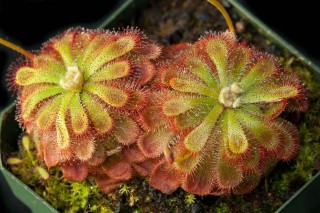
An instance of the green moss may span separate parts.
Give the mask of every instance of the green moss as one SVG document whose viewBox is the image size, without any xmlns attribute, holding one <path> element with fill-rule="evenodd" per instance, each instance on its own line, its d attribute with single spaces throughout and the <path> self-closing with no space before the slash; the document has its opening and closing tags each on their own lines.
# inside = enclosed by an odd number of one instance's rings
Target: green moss
<svg viewBox="0 0 320 213">
<path fill-rule="evenodd" d="M 130 188 L 126 183 L 122 185 L 119 191 L 119 192 L 121 195 L 124 194 L 129 194 L 129 190 Z"/>
<path fill-rule="evenodd" d="M 195 195 L 191 194 L 187 194 L 185 197 L 185 200 L 186 204 L 193 204 L 196 200 L 196 199 Z"/>
<path fill-rule="evenodd" d="M 214 212 L 219 213 L 229 213 L 230 211 L 229 207 L 228 207 L 227 203 L 223 202 L 218 203 L 220 204 L 214 206 L 211 210 Z"/>
<path fill-rule="evenodd" d="M 20 163 L 16 164 L 11 164 L 11 169 L 15 175 L 32 188 L 37 193 L 50 203 L 53 207 L 62 212 L 81 212 L 85 211 L 92 212 L 100 212 L 111 213 L 115 207 L 115 200 L 110 196 L 103 196 L 97 186 L 89 180 L 81 183 L 67 181 L 63 179 L 61 171 L 56 168 L 49 170 L 49 179 L 44 179 L 43 170 L 42 173 L 37 172 L 37 168 L 41 168 L 45 171 L 45 167 L 36 157 L 34 144 L 30 142 L 27 150 L 24 143 L 21 143 L 19 153 L 15 155 L 14 159 L 21 159 Z M 29 137 L 24 136 L 22 140 L 24 142 Z"/>
</svg>

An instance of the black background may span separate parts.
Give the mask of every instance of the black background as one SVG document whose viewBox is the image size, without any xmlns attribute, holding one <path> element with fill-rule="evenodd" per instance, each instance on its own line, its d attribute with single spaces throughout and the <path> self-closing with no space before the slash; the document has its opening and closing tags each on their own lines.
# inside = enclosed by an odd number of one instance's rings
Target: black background
<svg viewBox="0 0 320 213">
<path fill-rule="evenodd" d="M 99 21 L 105 17 L 108 13 L 120 0 L 85 0 L 87 1 L 75 0 L 0 0 L 0 36 L 20 45 L 28 50 L 38 49 L 42 42 L 46 41 L 49 37 L 72 26 L 78 26 L 81 22 L 81 26 L 94 28 Z M 256 15 L 294 44 L 299 47 L 319 64 L 320 56 L 320 44 L 319 40 L 320 36 L 318 23 L 319 15 L 318 9 L 311 0 L 298 1 L 280 0 L 244 0 Z M 12 100 L 12 95 L 9 95 L 5 87 L 6 69 L 12 61 L 20 55 L 0 46 L 0 110 Z"/>
<path fill-rule="evenodd" d="M 318 7 L 314 5 L 315 1 L 309 0 L 298 1 L 292 0 L 243 0 L 254 13 L 258 17 L 278 33 L 284 37 L 296 47 L 297 47 L 310 58 L 320 67 L 320 23 L 319 25 L 320 17 L 320 11 Z"/>
</svg>

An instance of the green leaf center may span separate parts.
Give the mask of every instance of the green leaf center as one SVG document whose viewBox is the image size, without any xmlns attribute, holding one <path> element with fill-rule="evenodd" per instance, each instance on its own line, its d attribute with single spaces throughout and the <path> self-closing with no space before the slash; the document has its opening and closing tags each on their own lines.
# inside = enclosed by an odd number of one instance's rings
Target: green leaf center
<svg viewBox="0 0 320 213">
<path fill-rule="evenodd" d="M 65 75 L 60 81 L 59 83 L 61 87 L 67 90 L 75 92 L 79 92 L 83 89 L 82 88 L 84 81 L 84 79 L 83 74 L 82 74 L 77 66 L 68 66 L 67 69 L 67 71 Z"/>
<path fill-rule="evenodd" d="M 219 96 L 219 102 L 224 106 L 228 108 L 237 108 L 239 107 L 241 103 L 241 99 L 238 96 L 239 94 L 243 92 L 243 90 L 242 89 L 238 83 L 234 83 L 230 86 L 228 86 L 221 89 Z"/>
</svg>

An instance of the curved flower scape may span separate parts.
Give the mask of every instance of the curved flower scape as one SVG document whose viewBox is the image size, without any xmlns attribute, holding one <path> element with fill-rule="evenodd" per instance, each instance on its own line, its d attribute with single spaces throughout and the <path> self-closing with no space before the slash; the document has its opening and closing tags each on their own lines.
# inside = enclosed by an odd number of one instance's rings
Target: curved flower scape
<svg viewBox="0 0 320 213">
<path fill-rule="evenodd" d="M 134 143 L 140 132 L 140 128 L 133 119 L 140 108 L 144 106 L 147 93 L 143 86 L 154 76 L 155 66 L 151 61 L 160 55 L 161 48 L 150 41 L 139 31 L 135 29 L 127 29 L 121 32 L 98 30 L 88 30 L 77 28 L 68 30 L 55 37 L 45 44 L 38 54 L 25 63 L 17 66 L 14 80 L 19 89 L 18 104 L 20 122 L 33 137 L 36 142 L 39 156 L 43 158 L 48 167 L 60 164 L 65 175 L 68 179 L 80 181 L 85 179 L 88 174 L 88 167 L 100 165 L 107 158 L 108 154 L 120 152 L 123 147 Z"/>
<path fill-rule="evenodd" d="M 163 153 L 166 159 L 157 165 L 152 173 L 149 181 L 151 185 L 166 193 L 170 193 L 180 186 L 188 192 L 201 195 L 230 193 L 241 194 L 248 193 L 256 187 L 260 180 L 279 160 L 287 161 L 294 156 L 299 146 L 299 132 L 292 124 L 278 117 L 285 109 L 303 111 L 307 109 L 307 104 L 302 83 L 292 71 L 279 68 L 278 64 L 274 58 L 238 42 L 234 34 L 227 32 L 219 34 L 209 33 L 193 45 L 183 48 L 179 47 L 181 52 L 165 58 L 158 76 L 158 86 L 162 89 L 150 95 L 152 102 L 142 116 L 141 122 L 146 131 L 143 136 L 139 138 L 138 144 L 144 154 L 149 157 L 157 157 Z"/>
</svg>

